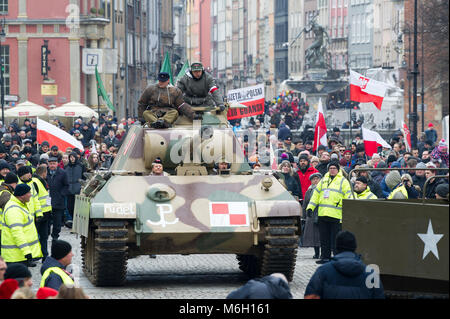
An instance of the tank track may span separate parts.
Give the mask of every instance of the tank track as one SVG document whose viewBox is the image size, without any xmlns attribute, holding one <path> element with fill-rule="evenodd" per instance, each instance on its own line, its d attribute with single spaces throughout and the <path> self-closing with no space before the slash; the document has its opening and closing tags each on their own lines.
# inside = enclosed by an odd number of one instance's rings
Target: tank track
<svg viewBox="0 0 450 319">
<path fill-rule="evenodd" d="M 295 269 L 298 245 L 298 237 L 297 235 L 298 227 L 296 218 L 270 218 L 265 220 L 261 220 L 261 227 L 264 229 L 266 241 L 259 246 L 259 253 L 256 255 L 237 255 L 237 259 L 239 263 L 239 268 L 251 278 L 256 277 L 269 275 L 276 272 L 284 274 L 289 281 L 292 281 Z"/>
<path fill-rule="evenodd" d="M 81 244 L 82 251 L 83 271 L 94 286 L 120 286 L 125 284 L 127 268 L 127 245 L 128 233 L 126 221 L 97 220 L 90 226 L 88 238 L 83 237 Z"/>
</svg>

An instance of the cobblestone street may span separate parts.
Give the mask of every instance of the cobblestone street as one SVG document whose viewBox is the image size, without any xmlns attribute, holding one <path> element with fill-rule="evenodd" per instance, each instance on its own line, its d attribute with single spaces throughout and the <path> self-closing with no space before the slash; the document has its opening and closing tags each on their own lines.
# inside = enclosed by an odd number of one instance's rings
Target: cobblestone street
<svg viewBox="0 0 450 319">
<path fill-rule="evenodd" d="M 248 279 L 239 269 L 235 255 L 160 255 L 154 259 L 147 256 L 141 256 L 128 261 L 127 283 L 121 287 L 96 287 L 92 285 L 81 270 L 81 256 L 80 239 L 64 228 L 61 233 L 60 239 L 70 242 L 75 255 L 73 259 L 75 277 L 79 284 L 91 299 L 225 299 L 229 292 L 245 284 Z M 294 279 L 290 284 L 291 291 L 295 299 L 302 299 L 307 283 L 317 267 L 312 257 L 315 251 L 311 248 L 299 248 L 298 253 Z M 33 278 L 33 290 L 38 290 L 41 277 L 40 272 L 41 263 L 39 262 L 37 267 L 31 269 Z M 49 252 L 51 248 L 49 241 Z"/>
</svg>

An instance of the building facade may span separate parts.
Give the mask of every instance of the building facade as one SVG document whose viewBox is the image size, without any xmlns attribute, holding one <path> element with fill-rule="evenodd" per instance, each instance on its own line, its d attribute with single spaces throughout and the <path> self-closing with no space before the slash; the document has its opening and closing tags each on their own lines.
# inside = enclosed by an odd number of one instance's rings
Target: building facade
<svg viewBox="0 0 450 319">
<path fill-rule="evenodd" d="M 274 38 L 275 54 L 275 80 L 277 84 L 278 84 L 287 79 L 288 79 L 289 70 L 289 56 L 288 54 L 289 50 L 288 46 L 289 28 L 289 0 L 275 0 L 275 12 L 274 16 L 275 30 Z"/>
<path fill-rule="evenodd" d="M 349 68 L 357 72 L 364 74 L 367 69 L 372 68 L 374 64 L 373 60 L 374 44 L 374 26 L 378 24 L 378 19 L 375 19 L 374 7 L 373 0 L 349 0 L 350 33 L 348 35 L 348 42 Z M 376 32 L 379 32 L 378 27 Z"/>
<path fill-rule="evenodd" d="M 338 71 L 343 75 L 347 73 L 348 53 L 348 10 L 349 0 L 330 0 L 328 9 L 329 15 L 328 27 L 330 40 L 329 53 L 329 62 L 332 69 Z M 367 2 L 372 0 L 355 0 L 361 2 Z"/>
<path fill-rule="evenodd" d="M 1 12 L 5 19 L 5 27 L 6 39 L 1 46 L 1 54 L 5 63 L 5 94 L 10 95 L 19 95 L 19 102 L 30 101 L 47 107 L 58 106 L 71 101 L 76 101 L 92 106 L 97 106 L 97 100 L 95 75 L 82 73 L 82 49 L 87 48 L 100 48 L 105 38 L 105 27 L 110 21 L 99 13 L 100 5 L 92 6 L 86 1 L 62 0 L 57 2 L 48 0 L 38 1 L 20 0 L 18 1 L 4 1 Z M 41 71 L 41 55 L 43 46 L 48 47 L 48 73 L 44 76 Z M 65 11 L 69 7 L 69 14 Z"/>
</svg>

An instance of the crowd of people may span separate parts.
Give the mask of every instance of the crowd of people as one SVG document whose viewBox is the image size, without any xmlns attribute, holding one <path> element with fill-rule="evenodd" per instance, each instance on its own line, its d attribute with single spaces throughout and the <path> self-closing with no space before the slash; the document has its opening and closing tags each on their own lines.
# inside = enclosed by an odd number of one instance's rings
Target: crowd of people
<svg viewBox="0 0 450 319">
<path fill-rule="evenodd" d="M 339 128 L 335 127 L 327 140 L 327 145 L 321 145 L 313 151 L 314 130 L 306 125 L 302 134 L 293 136 L 292 131 L 302 127 L 303 116 L 308 112 L 309 106 L 307 102 L 287 94 L 283 98 L 267 103 L 265 114 L 247 120 L 245 127 L 248 131 L 264 131 L 264 148 L 269 161 L 263 162 L 260 149 L 250 147 L 248 137 L 243 135 L 240 121 L 232 121 L 233 130 L 240 140 L 245 157 L 252 169 L 257 170 L 267 165 L 273 170 L 273 174 L 288 191 L 299 201 L 303 208 L 301 247 L 314 247 L 316 263 L 341 262 L 335 259 L 354 259 L 355 244 L 347 233 L 342 246 L 338 242 L 342 218 L 342 202 L 343 198 L 372 199 L 384 198 L 391 199 L 423 198 L 448 200 L 448 171 L 437 170 L 449 167 L 449 156 L 446 141 L 438 138 L 438 134 L 431 123 L 426 131 L 421 136 L 417 147 L 407 151 L 403 135 L 400 130 L 392 136 L 389 142 L 392 148 L 380 148 L 371 156 L 367 156 L 361 135 L 357 133 L 351 144 L 345 145 Z M 99 120 L 94 117 L 87 121 L 80 118 L 76 119 L 72 128 L 68 129 L 57 119 L 53 120 L 53 124 L 66 131 L 80 141 L 85 149 L 69 148 L 64 151 L 46 141 L 38 145 L 36 139 L 36 122 L 26 119 L 21 127 L 15 120 L 6 127 L 0 126 L 0 217 L 1 242 L 2 246 L 0 264 L 9 264 L 7 270 L 14 272 L 16 266 L 20 277 L 5 276 L 5 280 L 20 278 L 14 282 L 8 282 L 9 291 L 15 287 L 14 291 L 27 286 L 28 267 L 35 267 L 37 259 L 42 259 L 42 288 L 54 289 L 57 293 L 45 291 L 55 298 L 61 286 L 74 284 L 65 268 L 71 262 L 71 248 L 69 244 L 58 239 L 63 226 L 71 228 L 74 211 L 75 197 L 81 190 L 81 181 L 86 178 L 85 173 L 101 169 L 109 169 L 129 129 L 137 119 L 130 118 L 121 120 L 102 114 Z M 258 282 L 257 285 L 284 285 L 285 279 L 277 275 Z M 316 298 L 321 275 L 314 275 L 308 295 Z M 164 175 L 162 161 L 157 157 L 152 166 L 152 175 Z M 244 296 L 248 289 L 244 289 L 229 296 Z M 13 225 L 24 225 L 19 236 Z M 52 240 L 52 254 L 46 245 L 50 236 Z M 279 293 L 289 299 L 290 293 L 285 290 Z M 350 173 L 354 168 L 368 170 Z M 229 169 L 230 163 L 224 162 L 224 170 Z M 278 129 L 276 134 L 265 125 Z M 432 178 L 437 175 L 446 175 L 447 178 Z M 430 179 L 425 192 L 424 183 Z M 274 162 L 279 163 L 278 167 L 273 167 Z M 30 293 L 21 289 L 23 294 Z"/>
</svg>

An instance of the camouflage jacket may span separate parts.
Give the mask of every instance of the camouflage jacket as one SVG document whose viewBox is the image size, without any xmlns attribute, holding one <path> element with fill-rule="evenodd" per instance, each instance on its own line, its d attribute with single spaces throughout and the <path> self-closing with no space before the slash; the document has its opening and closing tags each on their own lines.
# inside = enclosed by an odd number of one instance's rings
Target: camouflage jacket
<svg viewBox="0 0 450 319">
<path fill-rule="evenodd" d="M 214 104 L 217 106 L 223 105 L 223 100 L 218 90 L 218 88 L 213 77 L 204 71 L 202 77 L 198 80 L 194 78 L 189 70 L 177 83 L 177 87 L 183 92 L 183 97 L 185 101 L 191 105 L 195 106 L 204 105 L 214 106 Z"/>
<path fill-rule="evenodd" d="M 147 87 L 142 94 L 138 102 L 138 115 L 139 119 L 143 119 L 143 112 L 148 109 L 154 106 L 164 108 L 174 108 L 178 110 L 181 106 L 185 103 L 182 97 L 182 93 L 177 87 L 169 86 L 165 88 L 161 88 L 156 84 Z"/>
</svg>

